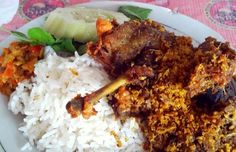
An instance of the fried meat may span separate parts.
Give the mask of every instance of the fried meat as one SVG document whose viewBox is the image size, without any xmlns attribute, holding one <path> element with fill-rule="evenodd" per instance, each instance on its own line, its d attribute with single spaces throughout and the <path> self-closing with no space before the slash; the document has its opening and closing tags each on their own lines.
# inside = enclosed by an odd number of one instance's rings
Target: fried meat
<svg viewBox="0 0 236 152">
<path fill-rule="evenodd" d="M 146 79 L 139 83 L 133 83 L 122 86 L 114 93 L 112 94 L 109 102 L 116 114 L 122 118 L 131 117 L 136 117 L 146 139 L 144 148 L 149 151 L 209 151 L 232 150 L 236 148 L 236 103 L 234 97 L 236 92 L 226 98 L 217 96 L 219 92 L 230 93 L 224 88 L 236 80 L 231 80 L 236 71 L 236 55 L 234 50 L 230 48 L 229 43 L 222 43 L 211 37 L 206 38 L 206 40 L 196 48 L 193 47 L 191 38 L 183 36 L 176 36 L 172 33 L 167 32 L 162 26 L 155 22 L 149 20 L 147 21 L 130 21 L 120 25 L 114 23 L 112 28 L 99 35 L 100 38 L 98 43 L 89 45 L 88 51 L 91 56 L 104 65 L 104 67 L 111 75 L 116 77 L 128 69 L 134 66 L 146 66 L 152 68 L 154 76 Z M 206 103 L 211 105 L 206 106 Z"/>
<path fill-rule="evenodd" d="M 186 151 L 215 151 L 226 148 L 229 144 L 231 149 L 235 148 L 236 144 L 235 135 L 236 128 L 232 125 L 235 121 L 235 101 L 228 99 L 227 104 L 221 104 L 216 108 L 207 109 L 207 113 L 203 110 L 198 110 L 206 107 L 200 107 L 199 102 L 205 103 L 209 101 L 205 99 L 196 102 L 195 99 L 202 93 L 208 89 L 217 90 L 224 87 L 231 79 L 235 71 L 235 53 L 229 48 L 227 44 L 221 44 L 212 38 L 207 38 L 205 42 L 196 49 L 192 48 L 191 44 L 191 40 L 185 37 L 175 37 L 176 43 L 173 43 L 168 50 L 147 50 L 140 54 L 140 58 L 136 58 L 136 64 L 142 64 L 146 63 L 153 68 L 156 74 L 154 78 L 146 80 L 145 86 L 129 85 L 119 88 L 117 92 L 113 95 L 113 99 L 110 103 L 117 114 L 121 116 L 125 115 L 134 116 L 140 119 L 140 125 L 147 140 L 145 147 L 150 151 L 180 151 L 184 149 Z M 226 126 L 230 124 L 234 129 L 230 130 Z M 228 115 L 234 117 L 229 119 Z M 201 67 L 204 71 L 198 69 Z M 203 50 L 203 46 L 207 46 Z M 210 45 L 212 49 L 208 48 Z"/>
<path fill-rule="evenodd" d="M 125 23 L 119 26 L 113 21 L 113 26 L 112 30 L 100 34 L 99 42 L 96 44 L 90 44 L 89 46 L 88 53 L 92 56 L 98 61 L 102 63 L 105 69 L 111 74 L 116 76 L 120 74 L 126 70 L 125 65 L 131 61 L 144 49 L 158 49 L 165 46 L 161 42 L 165 39 L 170 39 L 172 34 L 165 31 L 164 27 L 157 23 L 149 20 L 142 22 L 137 21 L 133 20 Z"/>
</svg>

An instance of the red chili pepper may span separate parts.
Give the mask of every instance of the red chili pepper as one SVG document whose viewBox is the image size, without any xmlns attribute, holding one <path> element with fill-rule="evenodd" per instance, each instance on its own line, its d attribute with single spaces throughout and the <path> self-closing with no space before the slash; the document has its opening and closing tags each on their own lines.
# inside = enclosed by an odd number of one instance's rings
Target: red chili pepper
<svg viewBox="0 0 236 152">
<path fill-rule="evenodd" d="M 41 45 L 36 45 L 31 47 L 31 51 L 34 53 L 40 53 L 41 49 L 42 51 L 43 46 Z"/>
</svg>

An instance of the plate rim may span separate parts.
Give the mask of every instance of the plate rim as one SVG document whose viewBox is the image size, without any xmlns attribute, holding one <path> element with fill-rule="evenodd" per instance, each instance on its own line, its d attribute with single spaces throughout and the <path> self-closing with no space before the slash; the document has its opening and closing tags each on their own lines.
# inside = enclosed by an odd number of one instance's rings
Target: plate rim
<svg viewBox="0 0 236 152">
<path fill-rule="evenodd" d="M 175 14 L 171 9 L 159 6 L 156 5 L 139 2 L 125 1 L 90 1 L 92 2 L 88 2 L 77 4 L 75 4 L 67 7 L 75 6 L 74 5 L 91 7 L 91 5 L 97 5 L 101 6 L 101 4 L 107 5 L 118 6 L 123 5 L 125 4 L 138 6 L 143 7 L 154 7 L 156 11 L 156 9 L 160 9 L 160 10 L 165 12 L 166 13 L 171 13 L 177 17 L 179 16 L 186 20 L 188 20 L 194 23 L 196 23 L 205 29 L 206 29 L 210 30 L 207 32 L 211 33 L 215 33 L 213 34 L 217 35 L 217 39 L 221 41 L 224 41 L 224 38 L 217 32 L 211 28 L 197 20 L 183 14 L 179 13 L 177 13 Z M 31 24 L 31 23 L 36 22 L 41 19 L 45 18 L 48 14 L 46 14 L 34 19 L 17 29 L 17 31 L 21 31 L 21 32 L 25 31 L 23 29 Z M 10 35 L 0 42 L 0 49 L 4 46 L 5 45 L 3 44 L 12 39 L 15 40 L 15 39 L 12 34 Z M 8 103 L 2 103 L 5 102 L 4 99 L 0 93 L 0 105 L 6 104 Z M 2 143 L 0 139 L 0 143 L 5 151 L 7 151 L 6 147 L 4 147 L 3 141 Z M 8 108 L 5 110 L 9 111 Z M 25 138 L 22 133 L 21 133 L 24 138 Z M 1 53 L 1 49 L 0 51 L 0 55 Z M 0 106 L 3 108 L 6 108 L 4 107 Z M 12 115 L 14 114 L 10 111 L 12 114 Z M 11 116 L 10 116 L 8 117 L 13 117 Z M 18 125 L 17 128 L 19 127 Z M 98 6 L 97 8 L 99 8 Z M 19 148 L 18 146 L 17 148 Z"/>
<path fill-rule="evenodd" d="M 200 21 L 193 18 L 184 14 L 177 12 L 177 13 L 168 8 L 152 4 L 144 3 L 144 2 L 126 1 L 111 1 L 106 0 L 102 1 L 93 1 L 80 3 L 68 6 L 65 7 L 72 7 L 76 5 L 80 6 L 84 6 L 91 7 L 92 4 L 93 5 L 99 5 L 103 4 L 114 5 L 123 5 L 126 3 L 129 5 L 134 5 L 142 7 L 156 7 L 154 8 L 159 9 L 162 11 L 168 12 L 174 14 L 172 15 L 177 15 L 177 17 L 183 17 L 183 20 L 187 20 L 193 23 L 193 25 L 195 25 L 194 22 L 195 23 L 205 29 L 210 33 L 212 33 L 217 40 L 221 41 L 225 41 L 224 37 L 219 33 L 215 30 Z M 16 29 L 17 31 L 21 31 L 31 23 L 46 17 L 49 13 L 47 13 L 32 20 L 20 27 L 21 28 Z M 13 36 L 11 33 L 10 35 L 1 41 L 0 42 L 0 47 L 2 46 L 4 42 L 8 39 Z M 187 35 L 189 35 L 180 30 L 178 30 Z M 164 24 L 164 25 L 168 26 L 169 25 Z M 88 6 L 86 5 L 90 5 L 90 6 Z M 157 22 L 159 22 L 158 20 Z"/>
</svg>

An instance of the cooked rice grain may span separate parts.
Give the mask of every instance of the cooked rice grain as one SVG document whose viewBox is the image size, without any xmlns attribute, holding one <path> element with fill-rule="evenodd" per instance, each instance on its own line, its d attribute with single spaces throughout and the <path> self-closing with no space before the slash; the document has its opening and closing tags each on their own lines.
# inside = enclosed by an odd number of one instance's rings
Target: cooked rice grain
<svg viewBox="0 0 236 152">
<path fill-rule="evenodd" d="M 110 82 L 107 74 L 103 70 L 100 65 L 86 55 L 82 56 L 75 55 L 75 57 L 69 58 L 64 58 L 60 57 L 55 54 L 51 54 L 45 59 L 36 64 L 35 69 L 35 76 L 31 80 L 20 83 L 13 94 L 11 96 L 9 104 L 9 109 L 15 114 L 20 113 L 24 115 L 23 124 L 19 129 L 28 138 L 31 145 L 36 145 L 37 149 L 41 151 L 58 151 L 56 152 L 82 151 L 142 151 L 142 146 L 143 138 L 138 125 L 132 117 L 123 124 L 121 124 L 119 120 L 116 120 L 111 107 L 107 103 L 106 99 L 102 99 L 95 107 L 98 112 L 96 116 L 94 116 L 87 120 L 81 116 L 73 119 L 71 117 L 67 112 L 65 106 L 69 100 L 78 94 L 84 95 L 93 91 L 101 87 Z M 122 146 L 118 147 L 115 137 L 110 133 L 113 132 L 119 136 Z M 27 144 L 26 142 L 26 147 L 31 147 Z"/>
</svg>

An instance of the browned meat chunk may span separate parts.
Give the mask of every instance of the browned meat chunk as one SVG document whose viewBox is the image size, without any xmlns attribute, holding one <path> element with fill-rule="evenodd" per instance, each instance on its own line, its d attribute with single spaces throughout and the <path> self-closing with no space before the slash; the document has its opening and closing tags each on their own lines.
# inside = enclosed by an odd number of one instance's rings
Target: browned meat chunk
<svg viewBox="0 0 236 152">
<path fill-rule="evenodd" d="M 225 109 L 236 107 L 236 103 L 227 102 L 227 105 L 221 105 L 220 109 L 208 109 L 207 113 L 200 109 L 192 97 L 202 93 L 206 90 L 211 88 L 212 90 L 224 87 L 231 79 L 236 69 L 236 55 L 234 51 L 230 49 L 227 43 L 219 44 L 214 38 L 207 38 L 205 42 L 195 49 L 191 45 L 191 40 L 185 37 L 175 37 L 167 50 L 144 50 L 135 60 L 135 64 L 146 64 L 152 67 L 156 75 L 154 78 L 147 79 L 145 85 L 141 87 L 133 84 L 119 88 L 110 102 L 116 113 L 121 116 L 134 116 L 140 119 L 140 125 L 147 140 L 145 146 L 149 151 L 182 151 L 183 149 L 186 151 L 214 151 L 223 149 L 230 144 L 232 149 L 236 147 L 235 135 L 229 141 L 228 136 L 235 134 L 233 130 L 226 129 L 225 125 L 234 121 L 229 120 L 226 115 L 234 115 L 235 110 L 225 112 Z M 198 102 L 207 102 L 203 100 Z"/>
<path fill-rule="evenodd" d="M 83 97 L 79 95 L 77 96 L 69 102 L 66 106 L 67 111 L 71 114 L 72 117 L 76 117 L 82 113 L 82 114 L 84 118 L 88 118 L 91 116 L 96 114 L 96 110 L 92 107 L 102 98 L 112 93 L 120 87 L 131 83 L 135 84 L 139 84 L 141 82 L 140 81 L 144 80 L 149 77 L 153 77 L 154 75 L 153 71 L 150 67 L 142 66 L 134 66 L 130 68 L 125 72 L 125 73 L 117 78 L 117 79 L 96 91 Z"/>
<path fill-rule="evenodd" d="M 191 79 L 188 86 L 189 89 L 191 94 L 189 95 L 192 97 L 196 95 L 200 92 L 202 92 L 209 88 L 222 87 L 224 87 L 232 78 L 232 76 L 236 74 L 236 64 L 235 51 L 230 48 L 228 43 L 221 43 L 216 41 L 216 39 L 210 37 L 208 38 L 207 38 L 205 42 L 200 45 L 195 52 L 195 55 L 193 59 L 196 63 L 196 66 L 194 71 L 190 79 Z"/>
<path fill-rule="evenodd" d="M 113 29 L 107 32 L 101 34 L 98 44 L 92 44 L 89 46 L 88 53 L 104 65 L 104 68 L 111 74 L 118 75 L 125 71 L 123 71 L 124 63 L 128 63 L 134 59 L 143 49 L 159 49 L 160 47 L 164 47 L 162 43 L 162 39 L 166 39 L 171 38 L 170 33 L 166 32 L 164 28 L 159 24 L 150 20 L 145 21 L 141 22 L 133 20 L 125 23 L 119 26 L 114 23 Z"/>
<path fill-rule="evenodd" d="M 193 48 L 191 38 L 182 36 L 176 36 L 172 33 L 167 32 L 164 28 L 157 23 L 149 20 L 150 21 L 130 21 L 118 26 L 115 22 L 105 28 L 99 27 L 99 39 L 98 43 L 89 45 L 88 50 L 89 54 L 95 59 L 104 65 L 104 67 L 113 77 L 118 77 L 112 84 L 119 82 L 115 89 L 110 89 L 109 93 L 103 89 L 96 91 L 91 97 L 96 98 L 100 97 L 97 93 L 105 95 L 112 93 L 109 103 L 113 108 L 116 114 L 122 118 L 131 117 L 136 117 L 142 130 L 146 141 L 143 147 L 149 151 L 212 151 L 231 150 L 236 148 L 236 104 L 231 95 L 224 104 L 219 104 L 213 108 L 206 109 L 202 107 L 203 103 L 218 103 L 210 99 L 201 96 L 210 96 L 217 92 L 224 90 L 224 87 L 229 83 L 236 71 L 236 54 L 234 50 L 229 47 L 228 43 L 221 43 L 210 37 L 197 48 Z M 153 75 L 144 79 L 138 77 L 140 81 L 129 83 L 120 83 L 120 77 L 123 77 L 125 71 L 129 71 L 126 77 L 138 79 L 135 73 L 140 73 L 141 69 L 133 73 L 131 68 L 136 67 L 147 67 L 151 69 Z M 210 90 L 213 94 L 205 93 Z M 108 24 L 105 22 L 98 25 L 103 25 Z"/>
</svg>

